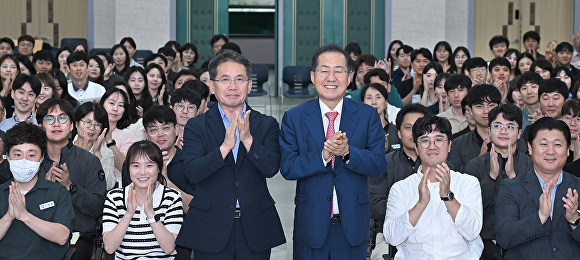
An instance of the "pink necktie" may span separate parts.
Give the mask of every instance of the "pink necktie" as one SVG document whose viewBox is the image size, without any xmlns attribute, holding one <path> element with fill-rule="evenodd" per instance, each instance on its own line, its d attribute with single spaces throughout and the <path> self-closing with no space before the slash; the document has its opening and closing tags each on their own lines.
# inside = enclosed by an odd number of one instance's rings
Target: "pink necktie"
<svg viewBox="0 0 580 260">
<path fill-rule="evenodd" d="M 329 120 L 329 122 L 326 134 L 326 140 L 327 140 L 333 136 L 335 134 L 334 123 L 335 120 L 338 115 L 338 112 L 329 112 L 325 113 L 326 116 Z M 334 169 L 335 161 L 335 157 L 333 154 L 331 158 L 332 164 L 332 169 Z"/>
</svg>

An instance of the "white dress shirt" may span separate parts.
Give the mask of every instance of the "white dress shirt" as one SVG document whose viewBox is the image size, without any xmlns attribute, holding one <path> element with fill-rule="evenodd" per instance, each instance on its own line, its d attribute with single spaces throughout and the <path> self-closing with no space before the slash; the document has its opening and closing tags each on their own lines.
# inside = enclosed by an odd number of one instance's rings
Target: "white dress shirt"
<svg viewBox="0 0 580 260">
<path fill-rule="evenodd" d="M 324 134 L 326 138 L 326 135 L 329 123 L 329 119 L 325 114 L 328 112 L 338 112 L 338 114 L 334 121 L 334 125 L 335 133 L 339 131 L 341 117 L 342 115 L 343 99 L 338 103 L 336 107 L 332 110 L 325 104 L 319 99 L 319 102 L 321 110 L 321 114 L 323 123 Z M 334 215 L 339 214 L 339 211 L 337 198 L 336 191 L 335 187 L 333 187 L 333 203 L 332 214 Z M 323 163 L 326 165 L 332 160 L 330 156 L 328 160 L 324 160 L 324 157 L 322 156 Z M 343 159 L 339 157 L 335 157 L 335 161 Z"/>
<path fill-rule="evenodd" d="M 450 172 L 451 180 L 450 189 L 455 194 L 455 198 L 461 205 L 458 211 L 454 222 L 439 194 L 439 182 L 428 183 L 428 188 L 430 192 L 430 201 L 414 228 L 409 221 L 409 212 L 419 200 L 418 186 L 423 175 L 421 165 L 416 173 L 393 185 L 389 194 L 383 232 L 386 240 L 389 244 L 397 246 L 398 251 L 395 255 L 395 259 L 479 259 L 483 249 L 483 243 L 479 235 L 483 221 L 483 211 L 480 185 L 475 177 L 453 171 Z"/>
</svg>

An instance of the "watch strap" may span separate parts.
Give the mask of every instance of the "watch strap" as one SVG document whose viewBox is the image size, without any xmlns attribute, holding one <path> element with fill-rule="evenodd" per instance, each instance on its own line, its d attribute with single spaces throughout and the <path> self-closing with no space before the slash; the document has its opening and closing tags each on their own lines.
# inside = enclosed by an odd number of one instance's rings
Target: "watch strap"
<svg viewBox="0 0 580 260">
<path fill-rule="evenodd" d="M 106 144 L 107 148 L 111 148 L 109 147 L 116 145 L 116 142 L 113 138 L 112 142 Z"/>
</svg>

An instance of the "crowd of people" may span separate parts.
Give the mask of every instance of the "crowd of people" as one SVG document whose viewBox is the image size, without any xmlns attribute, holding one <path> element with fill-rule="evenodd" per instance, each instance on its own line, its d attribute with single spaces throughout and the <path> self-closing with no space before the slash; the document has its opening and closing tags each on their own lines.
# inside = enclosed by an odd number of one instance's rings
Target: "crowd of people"
<svg viewBox="0 0 580 260">
<path fill-rule="evenodd" d="M 0 38 L 0 137 L 5 155 L 0 162 L 0 258 L 62 259 L 73 244 L 75 249 L 72 259 L 92 259 L 97 238 L 102 238 L 105 251 L 116 259 L 150 258 L 195 259 L 270 259 L 271 249 L 286 242 L 278 212 L 265 180 L 279 173 L 288 180 L 296 180 L 293 249 L 294 259 L 366 259 L 369 243 L 372 250 L 371 259 L 548 259 L 571 259 L 580 253 L 578 194 L 580 187 L 580 68 L 580 33 L 574 34 L 572 42 L 549 42 L 545 56 L 537 52 L 541 36 L 532 30 L 523 35 L 524 51 L 509 48 L 509 39 L 496 35 L 488 43 L 494 58 L 488 62 L 461 46 L 454 49 L 445 41 L 438 42 L 432 50 L 408 46 L 398 39 L 391 43 L 385 60 L 362 52 L 358 44 L 322 46 L 313 56 L 311 78 L 319 97 L 288 110 L 281 121 L 252 109 L 246 98 L 252 88 L 250 63 L 225 35 L 215 35 L 210 41 L 215 56 L 197 68 L 199 53 L 195 44 L 171 41 L 139 64 L 133 59 L 137 46 L 133 39 L 127 36 L 109 50 L 89 56 L 88 46 L 61 47 L 55 54 L 48 50 L 33 51 L 35 40 L 27 34 L 18 38 L 18 55 L 13 55 L 15 44 L 10 38 Z"/>
</svg>

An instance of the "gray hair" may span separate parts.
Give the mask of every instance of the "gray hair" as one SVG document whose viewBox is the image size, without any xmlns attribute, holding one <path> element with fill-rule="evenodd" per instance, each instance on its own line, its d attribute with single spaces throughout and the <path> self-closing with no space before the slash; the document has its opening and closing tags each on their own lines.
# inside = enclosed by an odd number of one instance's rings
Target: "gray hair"
<svg viewBox="0 0 580 260">
<path fill-rule="evenodd" d="M 209 77 L 210 75 L 210 80 L 215 80 L 218 74 L 217 67 L 222 64 L 226 62 L 233 62 L 244 65 L 248 79 L 251 79 L 252 69 L 251 64 L 247 58 L 240 54 L 234 51 L 225 49 L 226 50 L 220 50 L 216 56 L 210 60 L 208 67 Z"/>
</svg>

